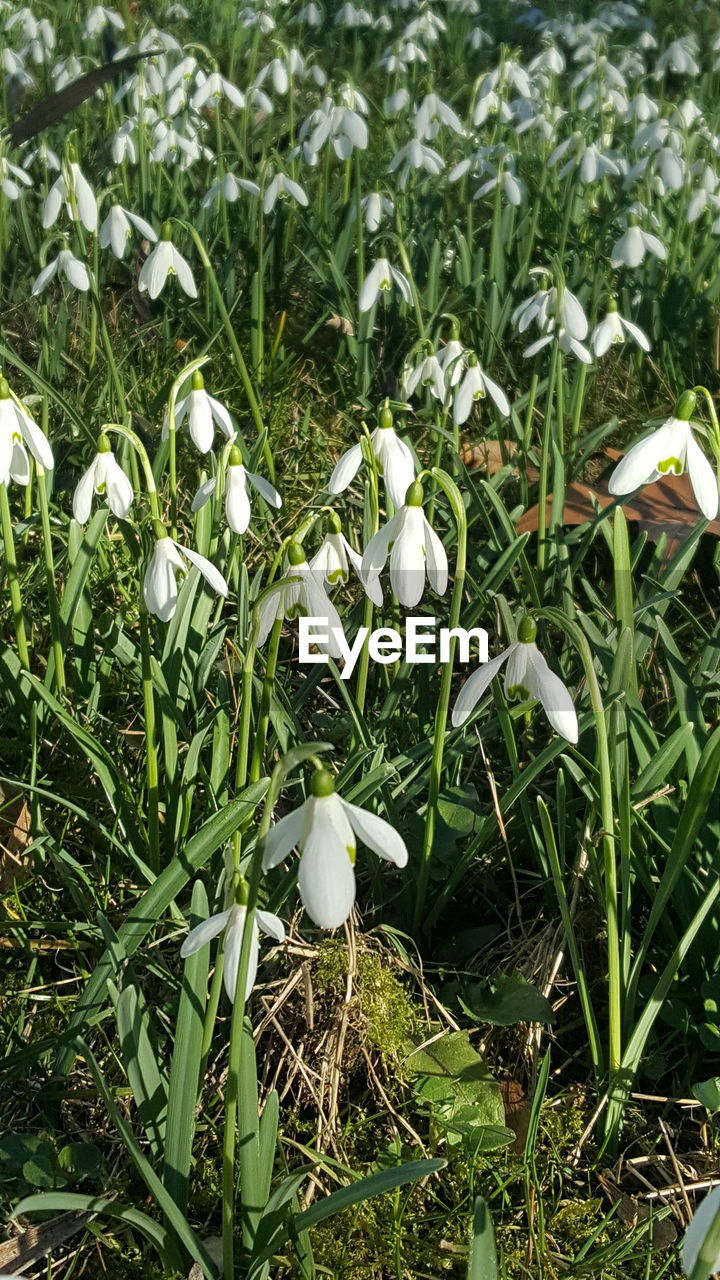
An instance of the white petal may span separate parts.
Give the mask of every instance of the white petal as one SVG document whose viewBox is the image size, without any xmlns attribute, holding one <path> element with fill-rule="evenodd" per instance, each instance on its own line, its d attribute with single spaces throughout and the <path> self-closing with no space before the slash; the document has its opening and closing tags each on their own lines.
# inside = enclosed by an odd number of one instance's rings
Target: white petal
<svg viewBox="0 0 720 1280">
<path fill-rule="evenodd" d="M 716 1186 L 699 1204 L 691 1220 L 681 1245 L 681 1254 L 683 1269 L 687 1276 L 692 1275 L 697 1264 L 704 1242 L 720 1211 L 720 1186 Z M 709 1261 L 708 1267 L 704 1273 L 708 1280 L 710 1276 L 720 1269 L 720 1251 L 717 1257 Z"/>
<path fill-rule="evenodd" d="M 251 472 L 246 471 L 246 477 L 264 500 L 267 503 L 275 509 L 280 509 L 282 506 L 282 499 L 277 491 L 272 484 L 263 477 Z"/>
<path fill-rule="evenodd" d="M 303 849 L 298 876 L 298 885 L 301 898 L 310 918 L 321 928 L 331 929 L 340 927 L 349 917 L 355 900 L 355 876 L 350 854 L 327 810 L 321 807 L 316 809 L 314 822 Z M 348 823 L 351 840 L 350 847 L 354 850 L 354 839 Z M 326 797 L 331 800 L 337 797 Z"/>
<path fill-rule="evenodd" d="M 196 953 L 222 932 L 228 922 L 230 915 L 230 909 L 213 915 L 199 924 L 189 932 L 182 945 L 179 956 L 184 959 Z"/>
<path fill-rule="evenodd" d="M 17 414 L 20 424 L 23 438 L 35 460 L 47 471 L 54 469 L 54 458 L 50 445 L 42 431 L 27 414 L 18 410 Z"/>
<path fill-rule="evenodd" d="M 281 944 L 285 941 L 285 928 L 283 922 L 276 916 L 269 912 L 258 909 L 256 909 L 256 920 L 259 927 L 263 932 Z"/>
<path fill-rule="evenodd" d="M 78 523 L 85 524 L 90 515 L 94 490 L 96 459 L 83 475 L 77 485 L 73 497 L 73 516 Z"/>
<path fill-rule="evenodd" d="M 687 441 L 687 468 L 698 507 L 707 520 L 714 520 L 718 512 L 718 481 L 714 470 L 710 463 L 690 432 Z"/>
<path fill-rule="evenodd" d="M 214 419 L 228 439 L 232 439 L 235 433 L 230 414 L 226 407 L 214 397 L 207 395 L 207 399 Z"/>
<path fill-rule="evenodd" d="M 199 571 L 214 591 L 223 597 L 227 597 L 229 590 L 226 580 L 217 568 L 207 559 L 196 551 L 176 543 L 174 544 L 177 550 L 191 562 Z"/>
<path fill-rule="evenodd" d="M 191 268 L 185 259 L 174 246 L 171 246 L 172 250 L 172 265 L 182 288 L 187 295 L 193 299 L 197 298 L 197 290 Z"/>
<path fill-rule="evenodd" d="M 623 328 L 627 331 L 641 349 L 647 352 L 651 349 L 649 340 L 644 332 L 635 324 L 623 318 L 622 323 Z"/>
<path fill-rule="evenodd" d="M 376 815 L 346 801 L 340 799 L 354 831 L 361 841 L 379 856 L 399 867 L 404 867 L 408 860 L 408 851 L 403 839 L 390 823 Z"/>
<path fill-rule="evenodd" d="M 396 536 L 401 523 L 402 513 L 402 508 L 371 538 L 365 550 L 362 560 L 362 574 L 365 579 L 375 576 L 384 568 L 389 552 L 390 544 Z"/>
<path fill-rule="evenodd" d="M 451 719 L 454 727 L 458 727 L 465 722 L 489 686 L 492 680 L 518 645 L 514 644 L 493 659 L 485 663 L 472 673 L 463 686 L 454 705 Z"/>
<path fill-rule="evenodd" d="M 33 296 L 39 295 L 46 286 L 56 276 L 58 269 L 58 259 L 57 257 L 44 267 L 39 273 L 32 286 L 31 292 Z"/>
<path fill-rule="evenodd" d="M 225 940 L 223 978 L 226 993 L 230 1001 L 234 1002 L 237 990 L 240 957 L 247 913 L 244 907 L 236 906 L 231 909 L 231 918 L 228 925 Z M 257 925 L 253 924 L 253 934 L 251 939 L 248 969 L 244 1000 L 248 999 L 255 983 L 259 952 Z"/>
<path fill-rule="evenodd" d="M 126 519 L 130 510 L 134 495 L 132 485 L 113 455 L 107 454 L 105 481 L 109 508 L 117 518 Z"/>
<path fill-rule="evenodd" d="M 425 517 L 420 507 L 403 507 L 401 513 L 401 517 L 396 538 L 390 554 L 390 576 L 393 593 L 400 604 L 407 608 L 414 608 L 419 602 L 423 593 L 426 577 L 426 559 L 424 547 L 424 527 Z"/>
<path fill-rule="evenodd" d="M 230 465 L 227 470 L 227 488 L 225 504 L 225 512 L 228 524 L 231 530 L 239 535 L 244 535 L 249 525 L 251 516 L 251 507 L 246 488 L 244 468 L 240 465 Z"/>
<path fill-rule="evenodd" d="M 528 645 L 527 665 L 525 676 L 525 684 L 529 692 L 540 701 L 551 724 L 559 734 L 572 743 L 578 743 L 578 725 L 576 712 L 571 695 L 562 681 L 549 667 L 545 658 L 534 645 Z"/>
<path fill-rule="evenodd" d="M 609 493 L 614 496 L 623 496 L 633 492 L 642 485 L 651 481 L 656 474 L 657 462 L 667 456 L 673 435 L 671 420 L 652 434 L 634 445 L 622 459 L 611 475 L 608 485 Z"/>
<path fill-rule="evenodd" d="M 426 518 L 424 518 L 425 547 L 427 560 L 427 574 L 431 586 L 440 596 L 445 593 L 448 581 L 448 561 L 443 543 L 430 525 Z"/>
<path fill-rule="evenodd" d="M 362 461 L 362 448 L 359 443 L 354 445 L 341 456 L 334 468 L 328 484 L 328 491 L 332 494 L 338 494 L 345 490 L 355 477 Z"/>
<path fill-rule="evenodd" d="M 271 827 L 266 838 L 263 856 L 263 870 L 266 871 L 280 864 L 298 844 L 302 835 L 306 812 L 306 805 L 304 804 L 297 809 L 288 814 Z"/>
<path fill-rule="evenodd" d="M 177 587 L 175 575 L 175 567 L 169 555 L 163 550 L 162 545 L 168 539 L 163 539 L 156 544 L 154 553 L 146 570 L 143 582 L 143 596 L 148 611 L 163 621 L 169 621 L 175 613 L 177 602 Z"/>
<path fill-rule="evenodd" d="M 212 447 L 214 438 L 214 428 L 212 411 L 207 394 L 204 390 L 193 390 L 188 397 L 189 404 L 188 411 L 188 428 L 192 441 L 201 453 L 208 453 Z"/>
</svg>

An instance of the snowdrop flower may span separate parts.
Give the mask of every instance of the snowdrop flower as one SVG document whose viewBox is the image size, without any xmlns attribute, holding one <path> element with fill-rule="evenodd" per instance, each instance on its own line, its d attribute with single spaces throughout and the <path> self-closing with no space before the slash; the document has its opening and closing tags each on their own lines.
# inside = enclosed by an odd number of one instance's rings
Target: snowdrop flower
<svg viewBox="0 0 720 1280">
<path fill-rule="evenodd" d="M 225 513 L 228 525 L 232 531 L 243 536 L 249 527 L 251 515 L 251 504 L 247 489 L 247 481 L 272 508 L 279 509 L 282 505 L 282 500 L 274 487 L 262 477 L 244 469 L 241 450 L 235 445 L 231 446 L 225 478 Z M 214 476 L 201 485 L 192 501 L 191 508 L 193 512 L 198 511 L 207 502 L 214 492 L 217 482 Z"/>
<path fill-rule="evenodd" d="M 99 243 L 102 248 L 111 248 L 114 255 L 119 259 L 124 258 L 134 228 L 147 240 L 151 243 L 157 242 L 157 234 L 149 223 L 142 218 L 119 205 L 113 205 L 100 227 L 99 236 Z"/>
<path fill-rule="evenodd" d="M 110 440 L 104 432 L 98 438 L 96 455 L 76 486 L 73 498 L 73 516 L 78 523 L 85 524 L 89 518 L 91 509 L 93 493 L 106 498 L 108 506 L 115 517 L 121 519 L 127 519 L 134 496 L 132 485 L 113 455 Z"/>
<path fill-rule="evenodd" d="M 582 341 L 587 335 L 589 326 L 583 307 L 576 296 L 566 287 L 559 289 L 554 286 L 538 291 L 519 305 L 512 314 L 511 321 L 522 334 L 534 320 L 543 331 L 554 321 L 573 338 Z M 540 268 L 540 274 L 546 274 Z M 539 274 L 536 270 L 530 274 Z"/>
<path fill-rule="evenodd" d="M 17 200 L 22 192 L 19 183 L 25 186 L 32 186 L 32 178 L 21 168 L 7 160 L 4 156 L 0 156 L 0 188 L 7 199 L 12 200 Z"/>
<path fill-rule="evenodd" d="M 643 331 L 636 325 L 628 321 L 619 314 L 616 301 L 612 298 L 608 304 L 608 311 L 604 318 L 595 328 L 591 337 L 591 346 L 596 357 L 601 357 L 606 353 L 611 345 L 624 343 L 627 336 L 631 337 L 643 351 L 648 352 L 650 348 L 649 340 Z"/>
<path fill-rule="evenodd" d="M 428 388 L 434 397 L 443 403 L 445 398 L 445 377 L 437 355 L 430 347 L 428 353 L 413 369 L 406 373 L 405 382 L 405 389 L 408 399 L 413 395 L 418 387 Z"/>
<path fill-rule="evenodd" d="M 446 165 L 442 157 L 437 151 L 423 143 L 418 138 L 414 138 L 393 156 L 388 166 L 388 173 L 392 173 L 402 166 L 402 170 L 399 179 L 401 189 L 405 188 L 411 171 L 422 170 L 432 175 L 438 175 Z"/>
<path fill-rule="evenodd" d="M 182 425 L 186 418 L 191 439 L 201 453 L 206 453 L 213 447 L 215 423 L 229 440 L 235 435 L 229 411 L 205 390 L 204 378 L 200 370 L 196 369 L 193 374 L 190 393 L 176 404 L 175 413 L 175 424 L 176 428 Z M 162 439 L 167 439 L 169 431 L 169 420 L 166 416 L 163 424 Z"/>
<path fill-rule="evenodd" d="M 298 24 L 303 23 L 312 27 L 318 27 L 322 26 L 325 20 L 323 11 L 319 7 L 313 0 L 301 9 L 294 20 Z"/>
<path fill-rule="evenodd" d="M 264 213 L 269 214 L 274 208 L 278 198 L 289 197 L 302 207 L 308 207 L 308 198 L 302 187 L 284 174 L 278 173 L 272 179 L 265 191 L 263 205 Z"/>
<path fill-rule="evenodd" d="M 694 1213 L 681 1244 L 681 1259 L 684 1273 L 693 1280 L 709 1280 L 720 1268 L 720 1186 L 716 1186 L 702 1200 Z"/>
<path fill-rule="evenodd" d="M 301 854 L 298 876 L 298 887 L 305 910 L 316 925 L 326 929 L 338 928 L 349 918 L 355 899 L 355 877 L 356 837 L 382 858 L 400 868 L 407 866 L 408 856 L 406 845 L 397 831 L 384 819 L 344 800 L 336 793 L 333 778 L 329 771 L 319 768 L 312 777 L 309 798 L 296 810 L 285 816 L 270 829 L 266 840 L 262 867 L 266 871 L 280 864 L 296 846 Z"/>
<path fill-rule="evenodd" d="M 718 512 L 718 483 L 714 470 L 695 440 L 690 420 L 696 404 L 695 392 L 685 392 L 676 406 L 674 414 L 659 428 L 631 448 L 612 473 L 608 486 L 611 495 L 623 497 L 643 486 L 656 481 L 665 475 L 681 475 L 687 470 L 698 507 L 705 519 L 714 520 Z"/>
<path fill-rule="evenodd" d="M 375 191 L 364 197 L 360 203 L 365 215 L 365 226 L 369 233 L 374 233 L 379 229 L 383 217 L 394 215 L 394 204 L 392 200 Z"/>
<path fill-rule="evenodd" d="M 145 573 L 143 583 L 143 597 L 147 610 L 164 622 L 170 621 L 175 613 L 178 595 L 176 575 L 178 571 L 184 574 L 188 571 L 186 562 L 196 567 L 214 592 L 224 597 L 228 595 L 228 584 L 217 568 L 201 554 L 182 545 L 170 538 L 161 522 L 154 520 L 155 546 L 154 551 Z"/>
<path fill-rule="evenodd" d="M 55 223 L 64 202 L 69 217 L 73 220 L 79 220 L 88 232 L 94 233 L 97 227 L 98 213 L 97 204 L 93 190 L 83 175 L 78 164 L 74 160 L 64 165 L 60 174 L 50 189 L 43 208 L 42 226 L 46 229 Z"/>
<path fill-rule="evenodd" d="M 306 560 L 305 551 L 298 542 L 290 542 L 287 551 L 286 576 L 289 580 L 283 579 L 264 599 L 258 612 L 258 624 L 257 646 L 263 645 L 275 622 L 284 617 L 293 618 L 301 615 L 322 620 L 327 634 L 327 641 L 319 639 L 314 641 L 316 648 L 334 658 L 343 657 L 343 649 L 337 638 L 344 635 L 343 625 L 335 607 L 325 591 L 321 577 L 315 574 Z"/>
<path fill-rule="evenodd" d="M 182 290 L 191 298 L 197 298 L 197 290 L 190 266 L 171 241 L 169 228 L 166 223 L 162 230 L 160 239 L 148 256 L 141 268 L 138 279 L 138 288 L 140 292 L 147 292 L 152 300 L 156 299 L 162 291 L 170 275 L 176 275 Z"/>
<path fill-rule="evenodd" d="M 12 398 L 8 381 L 0 376 L 0 483 L 7 484 L 11 477 L 17 484 L 28 485 L 30 478 L 30 467 L 27 450 L 46 472 L 55 468 L 52 450 L 44 434 L 24 408 Z"/>
<path fill-rule="evenodd" d="M 31 295 L 38 296 L 58 274 L 63 275 L 74 288 L 82 292 L 88 291 L 90 287 L 90 276 L 86 265 L 81 261 L 68 249 L 62 249 L 55 258 L 40 271 L 32 286 Z"/>
<path fill-rule="evenodd" d="M 530 358 L 535 355 L 542 349 L 556 339 L 560 349 L 565 355 L 573 355 L 582 362 L 586 364 L 592 364 L 592 356 L 585 346 L 563 327 L 550 331 L 530 345 L 523 352 L 523 357 Z"/>
<path fill-rule="evenodd" d="M 474 403 L 489 396 L 503 416 L 510 416 L 510 404 L 504 392 L 480 367 L 477 357 L 474 353 L 469 356 L 466 370 L 456 390 L 453 408 L 453 417 L 456 424 L 461 425 L 467 421 Z"/>
<path fill-rule="evenodd" d="M 435 93 L 429 93 L 424 98 L 415 114 L 414 121 L 414 129 L 418 138 L 431 140 L 436 137 L 441 127 L 446 126 L 459 135 L 463 133 L 463 126 L 455 111 Z"/>
<path fill-rule="evenodd" d="M 124 30 L 124 24 L 122 16 L 118 12 L 96 4 L 88 13 L 85 23 L 85 35 L 90 38 L 102 33 L 108 24 L 118 30 Z"/>
<path fill-rule="evenodd" d="M 412 295 L 410 285 L 405 275 L 391 265 L 385 257 L 376 260 L 371 269 L 365 277 L 360 291 L 359 302 L 359 311 L 364 312 L 369 310 L 375 303 L 381 292 L 389 292 L 395 284 L 398 288 L 403 299 L 407 305 L 412 305 Z"/>
<path fill-rule="evenodd" d="M 378 470 L 384 480 L 387 494 L 396 509 L 403 505 L 408 488 L 415 479 L 415 462 L 412 452 L 404 441 L 397 436 L 393 424 L 393 416 L 386 401 L 380 412 L 378 427 L 370 434 L 370 444 L 378 466 Z M 334 467 L 327 489 L 333 496 L 341 493 L 348 487 L 355 477 L 362 461 L 362 445 L 357 443 L 344 453 Z"/>
<path fill-rule="evenodd" d="M 508 698 L 535 699 L 539 700 L 553 728 L 571 743 L 578 742 L 578 722 L 571 695 L 562 681 L 551 670 L 535 643 L 537 631 L 535 621 L 525 616 L 518 626 L 518 639 L 497 657 L 485 663 L 468 678 L 460 691 L 452 712 L 452 725 L 457 728 L 465 722 L 503 665 L 507 663 L 505 678 L 505 693 Z"/>
<path fill-rule="evenodd" d="M 201 208 L 208 208 L 217 200 L 218 196 L 222 196 L 226 203 L 233 203 L 238 200 L 242 191 L 256 197 L 260 195 L 260 189 L 258 185 L 250 180 L 238 178 L 233 173 L 226 173 L 211 186 L 201 202 Z"/>
<path fill-rule="evenodd" d="M 191 930 L 181 946 L 180 956 L 184 959 L 198 952 L 212 940 L 224 931 L 225 935 L 223 954 L 223 982 L 229 1001 L 234 1002 L 237 990 L 241 951 L 247 913 L 247 904 L 235 903 L 229 909 L 211 916 Z M 259 957 L 259 937 L 260 931 L 282 944 L 286 938 L 283 922 L 273 914 L 256 908 L 254 914 L 253 927 L 244 1000 L 248 1000 L 255 984 Z"/>
<path fill-rule="evenodd" d="M 245 96 L 239 88 L 226 79 L 218 72 L 213 72 L 207 75 L 202 71 L 198 71 L 196 78 L 197 86 L 190 101 L 191 105 L 195 110 L 199 110 L 210 102 L 217 107 L 221 98 L 225 98 L 233 106 L 239 109 L 245 106 Z"/>
<path fill-rule="evenodd" d="M 393 593 L 400 604 L 407 608 L 414 608 L 421 599 L 427 579 L 438 595 L 444 595 L 448 581 L 448 562 L 444 546 L 426 519 L 423 509 L 423 487 L 415 480 L 408 489 L 404 503 L 394 516 L 370 539 L 363 556 L 362 571 L 366 579 L 379 575 L 390 555 L 390 579 Z"/>
<path fill-rule="evenodd" d="M 651 233 L 645 231 L 638 225 L 634 215 L 629 215 L 628 220 L 628 227 L 625 233 L 617 240 L 612 249 L 610 259 L 612 266 L 616 268 L 623 265 L 632 268 L 638 267 L 643 261 L 648 252 L 662 261 L 667 258 L 667 251 L 659 238 Z"/>
<path fill-rule="evenodd" d="M 444 375 L 447 388 L 452 389 L 456 387 L 463 375 L 463 361 L 467 351 L 459 339 L 457 330 L 454 326 L 450 338 L 437 354 L 438 360 Z"/>
<path fill-rule="evenodd" d="M 340 520 L 333 512 L 328 515 L 328 530 L 320 547 L 309 563 L 312 571 L 330 586 L 345 585 L 349 578 L 349 564 L 352 566 L 368 596 L 376 606 L 380 607 L 384 599 L 378 576 L 365 580 L 362 574 L 362 557 L 357 553 L 344 536 Z"/>
<path fill-rule="evenodd" d="M 655 78 L 659 78 L 667 71 L 677 74 L 685 74 L 695 76 L 699 74 L 700 69 L 695 56 L 697 49 L 695 42 L 689 36 L 672 42 L 658 58 L 655 67 L 654 73 Z"/>
</svg>

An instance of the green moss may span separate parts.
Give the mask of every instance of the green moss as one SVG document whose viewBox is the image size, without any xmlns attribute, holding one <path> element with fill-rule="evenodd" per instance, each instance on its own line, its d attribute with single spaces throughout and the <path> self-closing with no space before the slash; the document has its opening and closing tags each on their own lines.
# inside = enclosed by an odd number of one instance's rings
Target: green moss
<svg viewBox="0 0 720 1280">
<path fill-rule="evenodd" d="M 391 966 L 391 959 L 387 954 L 364 945 L 358 940 L 358 949 L 353 986 L 351 1021 L 362 1034 L 364 1043 L 376 1050 L 384 1060 L 394 1058 L 419 1025 L 419 1007 Z M 341 994 L 347 982 L 348 958 L 345 945 L 342 941 L 328 940 L 321 944 L 313 973 L 313 981 L 319 991 Z"/>
</svg>

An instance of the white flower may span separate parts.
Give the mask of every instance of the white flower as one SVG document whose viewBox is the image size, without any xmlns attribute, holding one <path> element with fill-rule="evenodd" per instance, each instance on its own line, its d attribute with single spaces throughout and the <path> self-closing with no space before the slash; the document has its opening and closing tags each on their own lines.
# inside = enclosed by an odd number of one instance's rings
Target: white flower
<svg viewBox="0 0 720 1280">
<path fill-rule="evenodd" d="M 7 198 L 14 201 L 18 199 L 21 193 L 20 183 L 25 186 L 32 186 L 32 178 L 21 168 L 13 164 L 4 157 L 0 155 L 0 189 Z"/>
<path fill-rule="evenodd" d="M 154 552 L 146 570 L 143 582 L 143 596 L 147 610 L 165 623 L 174 616 L 178 595 L 176 576 L 178 571 L 187 572 L 186 561 L 195 566 L 214 591 L 224 597 L 228 596 L 228 585 L 221 573 L 206 558 L 195 551 L 181 545 L 166 535 L 161 525 L 156 529 L 157 537 Z"/>
<path fill-rule="evenodd" d="M 199 70 L 196 79 L 197 86 L 191 100 L 191 106 L 197 110 L 204 107 L 211 99 L 216 108 L 222 97 L 226 98 L 231 105 L 239 109 L 245 107 L 245 96 L 239 88 L 230 82 L 217 72 L 213 72 L 208 75 Z"/>
<path fill-rule="evenodd" d="M 197 298 L 197 290 L 191 268 L 186 260 L 175 247 L 164 229 L 161 237 L 141 267 L 138 280 L 138 288 L 140 292 L 147 292 L 152 300 L 156 299 L 162 291 L 169 275 L 176 275 L 183 291 L 191 298 Z"/>
<path fill-rule="evenodd" d="M 86 523 L 90 515 L 93 493 L 106 498 L 109 508 L 117 518 L 126 519 L 133 500 L 133 489 L 129 480 L 113 455 L 108 438 L 103 435 L 98 441 L 98 451 L 90 466 L 82 476 L 76 487 L 73 498 L 73 514 L 76 521 L 81 524 Z"/>
<path fill-rule="evenodd" d="M 465 349 L 458 338 L 452 337 L 438 353 L 438 361 L 443 371 L 448 389 L 456 387 L 463 374 L 463 359 L 466 353 Z"/>
<path fill-rule="evenodd" d="M 321 577 L 314 573 L 307 561 L 302 546 L 295 542 L 290 542 L 287 552 L 286 579 L 281 580 L 263 601 L 258 612 L 258 647 L 265 642 L 276 620 L 285 617 L 295 617 L 301 615 L 323 620 L 328 641 L 315 641 L 316 648 L 334 658 L 343 657 L 343 649 L 336 636 L 344 634 L 342 622 L 334 605 L 327 595 Z M 323 631 L 322 625 L 318 623 L 317 631 Z"/>
<path fill-rule="evenodd" d="M 464 723 L 504 664 L 508 663 L 505 678 L 506 697 L 539 700 L 553 728 L 571 743 L 578 741 L 578 722 L 571 695 L 562 681 L 551 670 L 535 644 L 536 626 L 530 618 L 523 618 L 518 629 L 519 638 L 497 657 L 483 664 L 465 682 L 455 703 L 452 714 L 452 723 L 455 728 Z"/>
<path fill-rule="evenodd" d="M 437 355 L 431 350 L 415 367 L 407 373 L 405 380 L 405 387 L 408 398 L 413 395 L 418 387 L 429 388 L 433 396 L 442 403 L 445 398 L 445 377 Z"/>
<path fill-rule="evenodd" d="M 626 336 L 630 336 L 646 353 L 650 350 L 650 343 L 644 332 L 636 325 L 622 317 L 617 310 L 617 303 L 611 301 L 604 319 L 597 325 L 592 334 L 591 345 L 596 357 L 600 357 L 604 355 L 612 344 L 624 343 Z"/>
<path fill-rule="evenodd" d="M 587 365 L 592 363 L 592 356 L 586 348 L 563 327 L 556 331 L 552 330 L 523 350 L 524 357 L 529 358 L 536 354 L 556 338 L 561 351 L 565 354 L 571 354 Z"/>
<path fill-rule="evenodd" d="M 319 769 L 312 778 L 311 795 L 300 807 L 283 818 L 271 828 L 267 836 L 263 858 L 263 868 L 267 871 L 282 862 L 295 846 L 301 851 L 298 886 L 303 905 L 315 924 L 324 929 L 338 928 L 349 918 L 355 899 L 355 874 L 356 836 L 380 857 L 401 868 L 407 865 L 408 851 L 399 833 L 384 819 L 344 800 L 335 792 L 332 774 Z"/>
<path fill-rule="evenodd" d="M 225 934 L 223 956 L 223 980 L 228 999 L 234 1003 L 237 990 L 241 949 L 247 914 L 246 905 L 234 904 L 229 909 L 211 916 L 191 930 L 181 946 L 180 956 L 184 959 L 200 950 L 224 930 Z M 282 921 L 271 913 L 256 908 L 254 918 L 244 999 L 248 1000 L 255 983 L 259 954 L 259 934 L 260 930 L 282 945 L 285 939 L 285 930 Z"/>
<path fill-rule="evenodd" d="M 393 517 L 370 539 L 363 556 L 362 571 L 366 580 L 379 574 L 390 555 L 390 575 L 392 590 L 398 602 L 407 608 L 414 608 L 421 599 L 427 578 L 432 588 L 440 595 L 444 595 L 448 580 L 448 562 L 444 546 L 426 519 L 422 506 L 423 490 L 420 484 L 413 482 L 408 491 L 405 502 Z"/>
<path fill-rule="evenodd" d="M 461 425 L 466 421 L 470 414 L 473 404 L 489 395 L 503 416 L 510 416 L 510 404 L 503 390 L 481 369 L 476 357 L 473 353 L 469 358 L 468 365 L 455 394 L 453 409 L 453 416 L 456 424 Z"/>
<path fill-rule="evenodd" d="M 380 607 L 384 599 L 378 576 L 365 579 L 362 572 L 362 557 L 357 553 L 344 536 L 339 519 L 334 514 L 329 517 L 329 529 L 320 547 L 308 564 L 315 575 L 331 586 L 347 583 L 349 576 L 349 565 L 351 564 L 366 593 L 376 606 Z"/>
<path fill-rule="evenodd" d="M 56 275 L 62 274 L 73 287 L 82 292 L 88 291 L 90 287 L 90 276 L 86 265 L 80 260 L 68 249 L 62 249 L 55 258 L 40 271 L 32 286 L 31 292 L 33 296 L 39 295 Z"/>
<path fill-rule="evenodd" d="M 631 223 L 624 234 L 617 240 L 612 249 L 610 261 L 612 266 L 616 268 L 623 265 L 634 268 L 642 263 L 647 253 L 651 254 L 664 261 L 667 257 L 667 251 L 658 237 Z"/>
<path fill-rule="evenodd" d="M 43 227 L 47 229 L 54 224 L 64 202 L 69 217 L 73 220 L 80 220 L 88 232 L 96 232 L 98 213 L 96 200 L 92 189 L 82 173 L 77 163 L 71 162 L 64 166 L 60 175 L 50 189 L 44 205 L 42 223 Z"/>
<path fill-rule="evenodd" d="M 399 182 L 402 190 L 406 187 L 410 171 L 422 170 L 437 177 L 445 166 L 445 162 L 440 154 L 434 149 L 421 142 L 418 138 L 413 138 L 393 156 L 388 167 L 388 173 L 392 173 L 402 166 Z"/>
<path fill-rule="evenodd" d="M 359 301 L 359 308 L 360 312 L 368 311 L 375 303 L 381 291 L 391 291 L 393 284 L 397 286 L 404 300 L 410 306 L 412 302 L 412 295 L 410 285 L 405 275 L 391 265 L 387 259 L 379 258 L 364 279 L 360 292 Z"/>
<path fill-rule="evenodd" d="M 371 433 L 370 442 L 380 473 L 383 477 L 387 494 L 396 508 L 403 505 L 407 491 L 415 476 L 415 460 L 407 444 L 397 436 L 393 426 L 393 417 L 386 404 L 381 411 L 379 426 Z M 329 493 L 336 495 L 344 491 L 353 480 L 359 469 L 362 459 L 362 446 L 358 442 L 343 454 L 333 469 L 328 486 Z"/>
<path fill-rule="evenodd" d="M 87 15 L 85 23 L 85 33 L 89 38 L 101 33 L 107 25 L 113 26 L 118 30 L 123 30 L 124 25 L 122 16 L 116 11 L 97 5 L 90 9 Z"/>
<path fill-rule="evenodd" d="M 681 1257 L 683 1269 L 686 1275 L 694 1280 L 699 1276 L 699 1280 L 709 1280 L 720 1268 L 720 1232 L 716 1226 L 720 1213 L 720 1186 L 716 1186 L 702 1200 L 694 1213 L 681 1244 Z M 701 1271 L 696 1270 L 701 1262 L 704 1266 Z"/>
<path fill-rule="evenodd" d="M 718 512 L 718 482 L 713 468 L 695 440 L 689 418 L 695 406 L 695 394 L 690 392 L 683 396 L 676 407 L 675 414 L 650 435 L 633 446 L 622 459 L 611 475 L 608 486 L 611 495 L 621 497 L 633 492 L 642 486 L 656 481 L 664 475 L 680 475 L 687 471 L 698 507 L 707 520 L 714 520 Z"/>
<path fill-rule="evenodd" d="M 282 507 L 282 499 L 273 486 L 261 476 L 246 470 L 242 462 L 242 455 L 237 446 L 232 446 L 225 478 L 225 513 L 228 525 L 232 531 L 240 535 L 244 535 L 249 525 L 251 516 L 251 504 L 247 489 L 248 480 L 266 502 L 275 509 Z M 207 502 L 214 492 L 217 482 L 214 476 L 199 487 L 190 507 L 194 513 Z"/>
<path fill-rule="evenodd" d="M 99 236 L 99 243 L 101 248 L 111 248 L 114 255 L 120 260 L 124 257 L 134 228 L 146 239 L 152 243 L 157 242 L 157 234 L 149 223 L 142 218 L 119 205 L 113 205 L 100 227 Z"/>
<path fill-rule="evenodd" d="M 217 424 L 227 439 L 231 439 L 235 434 L 230 415 L 227 408 L 205 390 L 203 375 L 199 369 L 192 374 L 192 388 L 189 394 L 176 404 L 175 413 L 175 424 L 178 428 L 187 419 L 189 433 L 193 442 L 201 453 L 206 453 L 212 448 L 214 437 L 214 424 Z M 162 438 L 166 440 L 169 433 L 169 420 L 166 416 L 163 425 Z"/>
<path fill-rule="evenodd" d="M 282 173 L 277 173 L 266 188 L 263 203 L 263 209 L 266 214 L 272 211 L 279 197 L 290 197 L 302 207 L 306 207 L 308 203 L 308 197 L 300 185 Z"/>
<path fill-rule="evenodd" d="M 260 195 L 260 189 L 256 183 L 246 179 L 240 179 L 231 173 L 227 173 L 211 185 L 201 203 L 201 208 L 209 208 L 221 194 L 226 203 L 234 203 L 239 197 L 242 191 L 256 197 Z"/>
<path fill-rule="evenodd" d="M 45 436 L 24 408 L 11 397 L 9 386 L 6 380 L 0 376 L 0 483 L 7 484 L 10 477 L 18 484 L 28 485 L 30 478 L 30 468 L 27 449 L 45 471 L 53 470 L 54 462 L 52 450 Z"/>
</svg>

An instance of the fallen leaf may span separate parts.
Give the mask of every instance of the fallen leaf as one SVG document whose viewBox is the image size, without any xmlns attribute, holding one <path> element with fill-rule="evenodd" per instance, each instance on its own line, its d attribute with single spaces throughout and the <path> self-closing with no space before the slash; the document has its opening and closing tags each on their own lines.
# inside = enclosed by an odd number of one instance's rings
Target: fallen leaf
<svg viewBox="0 0 720 1280">
<path fill-rule="evenodd" d="M 31 812 L 25 796 L 21 793 L 11 796 L 0 787 L 0 891 L 6 891 L 12 888 L 14 883 L 22 881 L 29 875 L 31 866 L 31 856 L 28 851 L 32 841 L 31 832 Z"/>
</svg>

